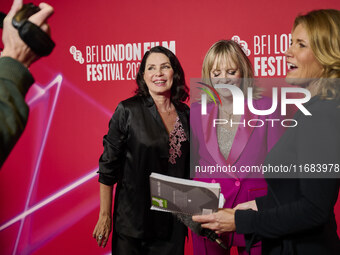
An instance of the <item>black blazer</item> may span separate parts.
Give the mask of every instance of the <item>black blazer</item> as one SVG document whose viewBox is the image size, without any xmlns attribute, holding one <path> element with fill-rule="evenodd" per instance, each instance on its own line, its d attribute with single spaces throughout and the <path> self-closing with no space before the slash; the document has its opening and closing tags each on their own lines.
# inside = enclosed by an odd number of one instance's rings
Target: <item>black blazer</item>
<svg viewBox="0 0 340 255">
<path fill-rule="evenodd" d="M 108 185 L 112 185 L 117 183 L 114 206 L 113 223 L 114 221 L 114 231 L 136 238 L 148 238 L 152 237 L 163 238 L 167 238 L 170 234 L 172 230 L 173 219 L 170 213 L 159 212 L 150 210 L 151 205 L 150 198 L 149 175 L 153 172 L 161 173 L 167 175 L 184 178 L 189 178 L 189 141 L 183 142 L 181 147 L 182 153 L 181 157 L 176 159 L 176 163 L 175 168 L 168 164 L 169 152 L 169 136 L 154 103 L 153 99 L 150 97 L 135 96 L 119 103 L 110 121 L 108 134 L 104 136 L 104 151 L 99 160 L 99 182 Z M 186 134 L 187 140 L 189 140 L 189 107 L 181 103 L 175 106 L 178 115 Z"/>
<path fill-rule="evenodd" d="M 269 178 L 265 175 L 268 185 L 268 195 L 255 200 L 259 211 L 245 210 L 247 211 L 237 210 L 235 214 L 236 232 L 245 234 L 248 250 L 254 242 L 262 239 L 262 254 L 306 254 L 311 255 L 340 254 L 340 245 L 334 213 L 334 208 L 339 192 L 339 178 L 322 179 L 314 178 L 286 178 Z M 300 112 L 296 112 L 295 119 L 299 122 L 297 127 L 288 129 L 269 153 L 264 164 L 279 165 L 295 165 L 327 163 L 336 164 L 339 168 L 340 160 L 340 100 L 321 100 L 317 97 L 313 97 L 305 106 L 313 116 L 305 116 Z M 337 176 L 340 176 L 339 170 Z"/>
</svg>

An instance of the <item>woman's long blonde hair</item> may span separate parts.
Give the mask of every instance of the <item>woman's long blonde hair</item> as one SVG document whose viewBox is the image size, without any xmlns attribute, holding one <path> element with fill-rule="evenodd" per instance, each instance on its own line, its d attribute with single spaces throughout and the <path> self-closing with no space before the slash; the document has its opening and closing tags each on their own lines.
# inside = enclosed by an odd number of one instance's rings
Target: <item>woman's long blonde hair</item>
<svg viewBox="0 0 340 255">
<path fill-rule="evenodd" d="M 250 61 L 243 51 L 239 44 L 232 40 L 220 40 L 213 44 L 210 48 L 206 54 L 203 62 L 202 71 L 202 78 L 203 82 L 211 86 L 212 84 L 210 77 L 210 73 L 213 67 L 215 60 L 217 59 L 219 64 L 221 59 L 225 59 L 226 61 L 231 60 L 235 63 L 240 71 L 242 80 L 241 88 L 245 96 L 247 93 L 248 87 L 254 87 L 253 94 L 253 98 L 259 98 L 262 90 L 254 85 L 254 75 L 252 65 Z"/>
<path fill-rule="evenodd" d="M 322 10 L 315 10 L 303 15 L 296 17 L 293 27 L 293 31 L 300 24 L 306 29 L 312 50 L 316 58 L 323 67 L 323 70 L 321 78 L 321 85 L 317 95 L 324 99 L 331 99 L 339 97 L 340 65 L 340 11 L 333 9 L 324 9 Z"/>
</svg>

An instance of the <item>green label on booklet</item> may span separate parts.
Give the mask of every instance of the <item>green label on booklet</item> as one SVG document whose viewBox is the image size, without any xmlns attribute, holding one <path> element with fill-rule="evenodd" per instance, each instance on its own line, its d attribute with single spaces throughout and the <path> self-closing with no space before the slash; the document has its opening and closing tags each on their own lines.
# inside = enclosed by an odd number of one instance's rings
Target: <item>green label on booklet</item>
<svg viewBox="0 0 340 255">
<path fill-rule="evenodd" d="M 152 205 L 163 208 L 167 208 L 167 200 L 159 198 L 152 196 Z"/>
</svg>

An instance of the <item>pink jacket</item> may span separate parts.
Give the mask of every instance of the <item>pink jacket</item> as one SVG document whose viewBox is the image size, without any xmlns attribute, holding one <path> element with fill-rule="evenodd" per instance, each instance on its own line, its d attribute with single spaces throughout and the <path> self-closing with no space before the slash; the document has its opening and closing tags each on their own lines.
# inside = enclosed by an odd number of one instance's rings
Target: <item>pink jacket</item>
<svg viewBox="0 0 340 255">
<path fill-rule="evenodd" d="M 221 191 L 225 198 L 224 208 L 232 208 L 239 204 L 250 200 L 254 200 L 257 197 L 266 195 L 267 191 L 267 185 L 261 173 L 239 172 L 246 167 L 259 166 L 263 163 L 267 154 L 283 133 L 284 129 L 281 124 L 281 121 L 267 121 L 270 119 L 280 119 L 279 110 L 268 116 L 263 116 L 255 115 L 249 111 L 247 106 L 245 106 L 245 113 L 241 118 L 240 122 L 245 121 L 246 126 L 239 124 L 227 161 L 220 152 L 218 144 L 216 129 L 213 125 L 213 119 L 218 119 L 218 107 L 211 103 L 207 105 L 207 115 L 201 115 L 201 105 L 196 103 L 191 106 L 190 116 L 191 132 L 191 155 L 192 171 L 196 165 L 205 166 L 224 166 L 232 165 L 237 172 L 210 174 L 197 172 L 194 179 L 207 182 L 219 182 L 221 185 Z M 254 107 L 259 110 L 269 109 L 272 103 L 271 99 L 264 97 L 254 101 Z M 245 246 L 243 235 L 234 234 L 232 246 Z M 227 233 L 226 237 L 230 245 L 231 238 Z M 200 244 L 194 240 L 194 248 Z M 249 120 L 252 120 L 249 127 L 248 123 Z"/>
</svg>

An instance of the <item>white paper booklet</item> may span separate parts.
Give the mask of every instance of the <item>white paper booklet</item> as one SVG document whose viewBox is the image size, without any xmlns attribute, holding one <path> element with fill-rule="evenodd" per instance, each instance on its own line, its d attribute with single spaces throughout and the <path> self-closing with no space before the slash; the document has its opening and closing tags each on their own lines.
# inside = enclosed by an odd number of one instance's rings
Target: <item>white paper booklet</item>
<svg viewBox="0 0 340 255">
<path fill-rule="evenodd" d="M 189 214 L 191 215 L 198 214 L 209 214 L 217 211 L 218 209 L 223 207 L 224 202 L 224 198 L 221 192 L 220 183 L 209 183 L 173 177 L 168 176 L 156 173 L 152 173 L 150 176 L 151 208 L 153 210 L 157 210 L 169 212 Z"/>
</svg>

